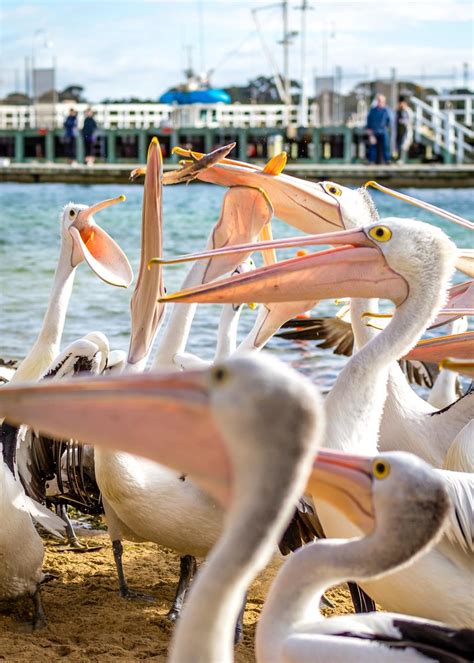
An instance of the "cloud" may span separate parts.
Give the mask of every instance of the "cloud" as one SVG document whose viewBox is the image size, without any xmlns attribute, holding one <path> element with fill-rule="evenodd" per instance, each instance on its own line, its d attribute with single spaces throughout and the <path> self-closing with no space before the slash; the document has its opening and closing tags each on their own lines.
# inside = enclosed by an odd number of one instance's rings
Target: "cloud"
<svg viewBox="0 0 474 663">
<path fill-rule="evenodd" d="M 3 23 L 0 46 L 3 58 L 9 64 L 0 93 L 10 91 L 14 79 L 13 72 L 23 72 L 25 55 L 30 55 L 34 45 L 38 61 L 50 63 L 52 52 L 41 48 L 40 40 L 34 43 L 35 30 L 46 28 L 54 42 L 54 51 L 57 61 L 59 86 L 75 83 L 84 85 L 88 97 L 93 100 L 114 96 L 139 96 L 155 98 L 170 86 L 181 81 L 187 58 L 185 46 L 192 46 L 194 66 L 199 69 L 202 57 L 207 69 L 216 68 L 212 81 L 217 85 L 243 84 L 259 73 L 271 75 L 271 68 L 262 50 L 250 10 L 268 5 L 268 0 L 173 0 L 103 0 L 99 3 L 88 0 L 68 0 L 66 13 L 61 2 L 42 0 L 27 4 L 12 0 L 4 0 Z M 456 0 L 318 0 L 306 18 L 308 71 L 333 71 L 335 65 L 342 66 L 347 73 L 373 71 L 376 66 L 379 73 L 388 76 L 391 67 L 396 67 L 400 76 L 424 69 L 448 73 L 464 61 L 469 61 L 472 38 L 468 27 L 472 9 L 469 1 Z M 281 47 L 277 44 L 282 32 L 279 7 L 259 12 L 266 39 L 276 59 L 281 63 Z M 299 36 L 290 50 L 291 76 L 300 77 Z M 290 29 L 300 31 L 301 11 L 296 10 L 301 0 L 294 0 L 290 5 Z M 201 40 L 200 15 L 203 27 Z"/>
</svg>

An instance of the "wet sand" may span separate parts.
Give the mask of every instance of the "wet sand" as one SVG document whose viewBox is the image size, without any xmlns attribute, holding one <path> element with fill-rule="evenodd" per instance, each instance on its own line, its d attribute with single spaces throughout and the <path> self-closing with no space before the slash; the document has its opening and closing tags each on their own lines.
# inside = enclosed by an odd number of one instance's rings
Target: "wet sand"
<svg viewBox="0 0 474 663">
<path fill-rule="evenodd" d="M 124 543 L 124 569 L 130 588 L 152 595 L 157 599 L 154 604 L 125 600 L 119 597 L 114 561 L 108 537 L 105 533 L 85 539 L 90 545 L 102 545 L 102 549 L 85 553 L 59 552 L 55 545 L 47 544 L 44 568 L 60 577 L 44 586 L 42 595 L 49 626 L 35 633 L 25 632 L 25 616 L 30 607 L 30 601 L 12 608 L 4 605 L 0 607 L 0 661 L 49 663 L 60 659 L 77 662 L 136 661 L 143 660 L 164 661 L 173 627 L 166 617 L 174 594 L 179 572 L 179 559 L 175 553 L 152 544 Z M 272 563 L 251 587 L 244 622 L 244 639 L 236 651 L 235 663 L 254 663 L 253 645 L 255 624 L 261 609 L 266 590 L 281 562 L 281 558 L 275 557 Z M 331 591 L 327 594 L 338 614 L 353 611 L 346 586 Z"/>
</svg>

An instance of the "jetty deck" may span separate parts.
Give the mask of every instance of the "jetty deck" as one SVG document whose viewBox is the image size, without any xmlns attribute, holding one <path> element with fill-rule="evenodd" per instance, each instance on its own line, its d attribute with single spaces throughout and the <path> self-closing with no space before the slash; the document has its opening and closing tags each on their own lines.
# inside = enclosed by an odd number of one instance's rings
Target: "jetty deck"
<svg viewBox="0 0 474 663">
<path fill-rule="evenodd" d="M 369 180 L 373 179 L 394 187 L 441 188 L 445 187 L 454 188 L 474 187 L 474 165 L 418 164 L 393 164 L 382 166 L 358 164 L 328 164 L 324 163 L 290 164 L 285 167 L 285 173 L 312 180 L 332 180 L 343 184 L 360 185 Z M 29 163 L 12 163 L 0 167 L 0 182 L 47 183 L 76 183 L 80 184 L 123 183 L 129 182 L 129 173 L 137 167 L 137 163 L 104 164 L 95 164 L 91 166 L 54 163 L 27 162 Z M 177 164 L 164 164 L 165 171 L 175 169 Z"/>
</svg>

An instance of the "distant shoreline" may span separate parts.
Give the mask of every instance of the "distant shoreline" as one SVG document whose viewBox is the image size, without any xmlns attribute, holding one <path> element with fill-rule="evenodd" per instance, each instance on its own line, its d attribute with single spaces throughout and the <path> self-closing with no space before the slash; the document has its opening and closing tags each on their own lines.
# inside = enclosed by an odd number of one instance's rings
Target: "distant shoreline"
<svg viewBox="0 0 474 663">
<path fill-rule="evenodd" d="M 340 183 L 358 186 L 372 179 L 396 188 L 414 187 L 419 188 L 465 188 L 474 187 L 474 165 L 411 164 L 378 166 L 355 164 L 335 164 L 316 163 L 312 164 L 287 164 L 284 173 L 316 181 L 325 180 L 332 180 Z M 105 164 L 97 164 L 90 166 L 80 164 L 72 166 L 65 164 L 31 162 L 27 163 L 13 163 L 0 167 L 0 182 L 47 183 L 101 184 L 110 183 L 129 183 L 129 173 L 137 167 L 137 163 Z M 164 164 L 164 170 L 173 170 L 176 166 L 172 164 Z M 144 183 L 141 177 L 139 184 Z"/>
</svg>

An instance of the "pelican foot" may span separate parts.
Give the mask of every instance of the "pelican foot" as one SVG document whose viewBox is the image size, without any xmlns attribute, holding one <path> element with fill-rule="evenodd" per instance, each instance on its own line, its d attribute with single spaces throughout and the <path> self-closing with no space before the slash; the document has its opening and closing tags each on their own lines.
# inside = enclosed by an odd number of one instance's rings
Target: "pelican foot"
<svg viewBox="0 0 474 663">
<path fill-rule="evenodd" d="M 178 609 L 174 607 L 173 607 L 167 612 L 166 616 L 168 620 L 174 623 L 175 622 L 179 619 L 180 613 L 180 609 Z"/>
<path fill-rule="evenodd" d="M 156 601 L 155 597 L 147 594 L 138 592 L 133 590 L 128 589 L 126 590 L 120 590 L 120 596 L 125 599 L 133 601 L 140 601 L 148 603 L 153 603 Z"/>
<path fill-rule="evenodd" d="M 32 598 L 34 605 L 34 613 L 32 625 L 32 630 L 37 631 L 42 629 L 46 627 L 47 623 L 46 615 L 45 615 L 41 600 L 39 586 Z"/>
</svg>

